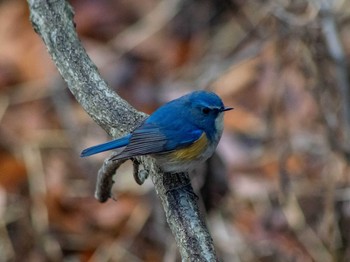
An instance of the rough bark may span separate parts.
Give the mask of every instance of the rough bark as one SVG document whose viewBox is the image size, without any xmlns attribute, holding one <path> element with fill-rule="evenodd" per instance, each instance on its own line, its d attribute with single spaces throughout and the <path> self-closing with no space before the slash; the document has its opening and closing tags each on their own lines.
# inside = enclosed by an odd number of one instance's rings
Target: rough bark
<svg viewBox="0 0 350 262">
<path fill-rule="evenodd" d="M 90 59 L 78 38 L 73 20 L 74 13 L 70 5 L 65 0 L 28 0 L 31 21 L 36 32 L 40 35 L 60 73 L 67 83 L 70 90 L 77 100 L 98 125 L 113 137 L 118 137 L 127 133 L 140 123 L 147 115 L 137 111 L 108 87 L 106 83 L 101 77 L 96 67 Z M 167 220 L 179 248 L 183 261 L 217 261 L 212 239 L 199 212 L 196 197 L 191 186 L 189 177 L 187 173 L 175 174 L 163 174 L 150 156 L 137 159 L 149 173 L 164 209 Z"/>
</svg>

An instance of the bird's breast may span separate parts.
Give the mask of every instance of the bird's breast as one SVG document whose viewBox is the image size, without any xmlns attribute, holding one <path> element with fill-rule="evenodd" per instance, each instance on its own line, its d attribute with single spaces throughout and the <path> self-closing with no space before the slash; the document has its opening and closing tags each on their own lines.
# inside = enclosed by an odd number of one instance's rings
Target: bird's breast
<svg viewBox="0 0 350 262">
<path fill-rule="evenodd" d="M 190 170 L 207 159 L 211 154 L 209 151 L 212 151 L 212 143 L 210 143 L 205 132 L 193 143 L 189 146 L 184 148 L 180 148 L 173 151 L 154 155 L 158 163 L 164 172 L 182 172 Z M 209 147 L 211 149 L 208 151 Z"/>
<path fill-rule="evenodd" d="M 172 152 L 171 153 L 171 157 L 178 160 L 191 160 L 195 159 L 205 151 L 208 146 L 208 139 L 204 131 L 203 133 L 198 140 L 197 140 L 189 146 L 184 148 L 178 149 Z"/>
</svg>

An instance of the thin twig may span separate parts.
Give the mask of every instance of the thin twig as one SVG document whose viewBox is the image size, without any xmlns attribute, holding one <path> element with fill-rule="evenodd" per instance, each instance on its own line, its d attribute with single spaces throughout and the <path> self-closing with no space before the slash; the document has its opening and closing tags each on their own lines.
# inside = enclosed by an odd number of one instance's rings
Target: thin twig
<svg viewBox="0 0 350 262">
<path fill-rule="evenodd" d="M 345 146 L 346 150 L 350 150 L 350 90 L 349 77 L 346 59 L 343 47 L 340 40 L 339 33 L 337 29 L 335 18 L 332 12 L 332 5 L 331 1 L 325 0 L 320 0 L 321 10 L 320 14 L 322 29 L 326 42 L 329 54 L 333 60 L 335 64 L 336 77 L 337 83 L 337 87 L 341 95 L 342 103 L 342 116 L 344 128 L 344 134 Z"/>
<path fill-rule="evenodd" d="M 111 190 L 114 183 L 113 177 L 116 172 L 116 171 L 126 160 L 111 161 L 109 156 L 109 158 L 105 159 L 103 164 L 99 171 L 98 172 L 96 185 L 95 194 L 95 198 L 99 200 L 101 202 L 106 202 L 111 196 Z M 111 157 L 115 155 L 117 153 L 112 153 Z"/>
</svg>

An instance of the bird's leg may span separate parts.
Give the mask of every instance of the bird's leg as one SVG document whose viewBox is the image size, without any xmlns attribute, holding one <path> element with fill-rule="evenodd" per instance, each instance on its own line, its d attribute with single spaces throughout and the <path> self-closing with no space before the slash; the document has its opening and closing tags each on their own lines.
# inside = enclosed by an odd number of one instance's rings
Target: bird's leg
<svg viewBox="0 0 350 262">
<path fill-rule="evenodd" d="M 110 158 L 117 153 L 113 153 L 112 155 L 105 160 L 102 166 L 99 170 L 98 172 L 96 185 L 95 194 L 95 198 L 101 202 L 106 202 L 110 197 L 111 199 L 111 190 L 114 183 L 113 177 L 116 172 L 116 170 L 127 160 L 110 161 Z"/>
</svg>

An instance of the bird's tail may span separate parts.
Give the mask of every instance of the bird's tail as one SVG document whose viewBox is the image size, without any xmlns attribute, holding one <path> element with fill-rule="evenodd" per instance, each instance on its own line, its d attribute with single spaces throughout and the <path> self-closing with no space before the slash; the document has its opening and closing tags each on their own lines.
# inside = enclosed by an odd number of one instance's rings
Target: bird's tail
<svg viewBox="0 0 350 262">
<path fill-rule="evenodd" d="M 83 157 L 84 157 L 96 154 L 102 152 L 118 148 L 126 146 L 129 142 L 131 135 L 128 135 L 126 136 L 116 140 L 111 141 L 98 145 L 88 148 L 87 148 L 82 151 L 80 156 Z"/>
</svg>

